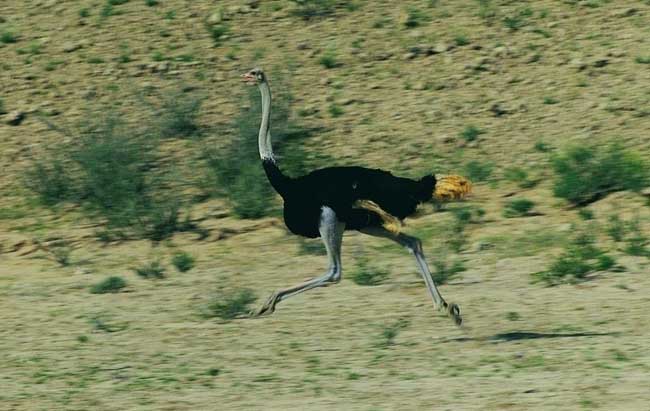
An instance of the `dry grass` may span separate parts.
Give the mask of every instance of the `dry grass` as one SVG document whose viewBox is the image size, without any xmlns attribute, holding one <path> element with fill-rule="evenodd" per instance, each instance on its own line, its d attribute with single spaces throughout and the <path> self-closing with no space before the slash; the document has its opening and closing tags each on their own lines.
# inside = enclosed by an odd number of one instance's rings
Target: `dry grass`
<svg viewBox="0 0 650 411">
<path fill-rule="evenodd" d="M 261 1 L 257 9 L 242 8 L 242 2 L 160 2 L 154 7 L 142 2 L 22 2 L 11 0 L 2 3 L 0 29 L 16 39 L 0 43 L 0 80 L 4 110 L 28 112 L 21 126 L 5 126 L 6 114 L 1 115 L 0 164 L 0 309 L 2 352 L 0 406 L 10 410 L 172 410 L 233 409 L 458 410 L 645 409 L 650 401 L 648 342 L 648 257 L 630 255 L 606 234 L 608 216 L 618 214 L 625 221 L 637 218 L 642 233 L 650 232 L 650 210 L 641 196 L 627 192 L 615 193 L 588 206 L 594 218 L 585 221 L 552 196 L 551 154 L 570 145 L 605 144 L 613 139 L 648 159 L 647 118 L 649 72 L 638 58 L 647 54 L 648 8 L 638 2 L 580 2 L 412 1 L 400 8 L 389 2 L 363 2 L 306 20 L 295 15 L 295 1 Z M 251 289 L 262 301 L 271 291 L 322 273 L 326 258 L 299 252 L 299 243 L 272 217 L 256 221 L 236 220 L 222 200 L 194 201 L 189 214 L 204 233 L 180 232 L 159 244 L 115 238 L 97 241 L 97 224 L 74 207 L 43 209 L 27 194 L 20 177 L 32 157 L 62 138 L 35 119 L 35 108 L 56 122 L 73 124 L 92 107 L 114 106 L 135 125 L 147 110 L 134 94 L 173 90 L 182 83 L 207 95 L 197 119 L 202 139 L 167 138 L 162 144 L 160 166 L 178 176 L 169 186 L 189 199 L 199 198 L 203 179 L 202 153 L 206 145 L 223 146 L 233 132 L 226 127 L 241 109 L 239 74 L 256 65 L 286 73 L 303 124 L 321 131 L 304 143 L 313 164 L 331 165 L 319 156 L 324 153 L 338 164 L 358 164 L 389 169 L 403 175 L 460 174 L 468 164 L 490 165 L 492 172 L 476 185 L 468 204 L 486 211 L 479 221 L 466 224 L 461 257 L 467 271 L 440 289 L 446 298 L 461 305 L 467 326 L 457 330 L 449 319 L 434 311 L 410 255 L 398 246 L 354 233 L 345 236 L 343 282 L 283 301 L 270 318 L 224 322 L 202 317 L 200 308 L 221 285 Z M 613 254 L 625 272 L 597 272 L 587 281 L 547 288 L 530 282 L 530 277 L 562 254 L 573 224 L 594 224 L 598 246 Z M 427 256 L 448 252 L 444 242 L 454 215 L 425 207 L 426 215 L 408 221 L 405 230 L 422 236 Z M 192 253 L 197 267 L 183 274 L 170 269 L 165 278 L 150 282 L 129 270 L 145 261 L 167 261 L 181 249 Z M 385 282 L 375 287 L 358 287 L 349 278 L 361 244 L 372 265 L 391 274 Z M 513 192 L 534 202 L 536 214 L 522 218 L 504 218 L 501 211 Z M 120 293 L 90 294 L 89 287 L 110 276 L 121 276 L 130 285 Z M 56 262 L 46 246 L 63 239 L 75 250 L 66 267 Z M 504 171 L 517 167 L 536 185 L 516 184 Z M 227 29 L 213 35 L 204 28 L 209 17 Z M 483 132 L 469 139 L 462 136 L 469 125 Z M 75 51 L 62 51 L 79 40 Z M 336 64 L 323 63 L 331 53 Z"/>
</svg>

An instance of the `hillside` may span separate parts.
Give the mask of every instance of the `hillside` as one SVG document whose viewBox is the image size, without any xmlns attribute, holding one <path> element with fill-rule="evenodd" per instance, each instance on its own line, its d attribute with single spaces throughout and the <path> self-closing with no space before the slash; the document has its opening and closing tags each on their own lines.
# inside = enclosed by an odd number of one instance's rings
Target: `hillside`
<svg viewBox="0 0 650 411">
<path fill-rule="evenodd" d="M 634 165 L 650 162 L 650 2 L 625 0 L 511 1 L 507 0 L 333 1 L 5 0 L 0 5 L 0 305 L 1 409 L 24 410 L 452 409 L 456 410 L 645 409 L 649 401 L 648 308 L 650 229 L 647 170 L 639 166 L 643 186 L 625 186 Z M 317 242 L 299 240 L 287 231 L 278 214 L 279 198 L 274 198 L 262 218 L 245 219 L 212 178 L 206 153 L 239 140 L 238 124 L 250 103 L 240 75 L 256 65 L 267 70 L 275 96 L 293 96 L 290 121 L 298 138 L 280 143 L 287 168 L 303 155 L 306 167 L 359 164 L 413 177 L 429 172 L 465 174 L 475 181 L 475 193 L 468 201 L 438 209 L 426 204 L 404 230 L 422 238 L 428 261 L 437 274 L 459 272 L 440 288 L 445 298 L 461 305 L 466 323 L 461 329 L 433 308 L 410 255 L 393 244 L 356 233 L 345 234 L 343 282 L 281 302 L 273 316 L 255 320 L 206 318 L 212 297 L 222 302 L 234 289 L 251 289 L 260 305 L 270 292 L 321 274 L 326 264 Z M 58 172 L 50 155 L 85 146 L 83 127 L 108 113 L 119 117 L 127 148 L 133 135 L 133 147 L 156 154 L 136 164 L 163 193 L 179 202 L 181 224 L 155 241 L 145 236 L 108 234 L 107 221 L 88 211 L 88 196 L 46 205 L 30 187 L 38 164 Z M 627 154 L 606 164 L 623 164 L 612 186 L 580 205 L 557 196 L 558 160 L 580 147 L 606 154 L 613 143 Z M 170 102 L 197 102 L 196 130 L 149 139 Z M 90 288 L 111 275 L 123 278 L 127 286 L 117 293 L 93 294 Z M 165 271 L 164 278 L 145 278 L 134 271 L 158 260 Z M 194 268 L 180 273 L 171 260 L 182 251 L 194 257 Z M 80 157 L 68 154 L 59 173 L 78 173 Z M 376 286 L 358 285 L 355 278 L 385 274 Z M 585 265 L 586 273 L 560 277 L 558 260 L 570 271 Z M 611 176 L 604 164 L 599 176 Z"/>
</svg>

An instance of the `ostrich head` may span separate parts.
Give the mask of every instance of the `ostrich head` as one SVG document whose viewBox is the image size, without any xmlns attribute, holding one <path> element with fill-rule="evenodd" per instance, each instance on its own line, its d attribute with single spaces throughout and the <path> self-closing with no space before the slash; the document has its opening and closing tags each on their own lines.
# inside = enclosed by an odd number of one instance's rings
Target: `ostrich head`
<svg viewBox="0 0 650 411">
<path fill-rule="evenodd" d="M 266 77 L 261 68 L 255 68 L 242 75 L 242 80 L 250 85 L 258 85 L 266 82 Z"/>
</svg>

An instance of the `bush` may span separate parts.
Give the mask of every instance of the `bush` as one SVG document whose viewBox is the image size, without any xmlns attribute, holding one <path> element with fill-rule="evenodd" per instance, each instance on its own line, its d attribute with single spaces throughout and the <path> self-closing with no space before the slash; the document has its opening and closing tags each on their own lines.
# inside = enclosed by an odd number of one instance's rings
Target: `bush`
<svg viewBox="0 0 650 411">
<path fill-rule="evenodd" d="M 202 313 L 204 317 L 209 318 L 218 317 L 225 320 L 229 320 L 248 314 L 250 310 L 249 306 L 255 302 L 257 298 L 250 289 L 241 289 L 228 292 L 221 291 L 212 297 L 210 302 L 205 307 Z"/>
<path fill-rule="evenodd" d="M 404 24 L 407 28 L 414 28 L 420 26 L 425 23 L 431 19 L 428 15 L 419 9 L 414 7 L 408 7 L 406 11 L 407 14 L 405 19 Z"/>
<path fill-rule="evenodd" d="M 455 277 L 460 273 L 466 270 L 466 269 L 461 261 L 457 261 L 449 265 L 444 259 L 439 259 L 434 262 L 434 271 L 431 275 L 431 277 L 436 284 L 439 285 L 445 284 L 449 281 Z"/>
<path fill-rule="evenodd" d="M 467 236 L 465 232 L 465 229 L 468 224 L 475 222 L 479 222 L 483 217 L 486 212 L 482 209 L 473 209 L 469 207 L 460 207 L 452 210 L 454 218 L 453 222 L 446 237 L 446 244 L 455 252 L 460 252 L 467 242 Z"/>
<path fill-rule="evenodd" d="M 319 62 L 322 66 L 328 69 L 334 68 L 340 65 L 337 60 L 337 57 L 335 51 L 331 49 L 327 51 L 320 57 Z"/>
<path fill-rule="evenodd" d="M 647 165 L 638 155 L 624 150 L 618 145 L 613 145 L 605 149 L 600 148 L 575 147 L 568 150 L 563 154 L 553 158 L 553 167 L 556 174 L 556 179 L 554 183 L 554 194 L 558 197 L 563 198 L 576 205 L 584 205 L 595 201 L 613 192 L 625 190 L 640 191 L 648 182 L 649 169 Z"/>
<path fill-rule="evenodd" d="M 125 227 L 135 224 L 148 214 L 153 201 L 151 183 L 147 178 L 147 172 L 156 159 L 153 154 L 153 146 L 147 136 L 133 132 L 114 113 L 96 122 L 84 125 L 76 142 L 76 147 L 71 147 L 70 155 L 80 169 L 81 179 L 81 198 L 88 209 L 106 218 L 109 226 L 116 227 Z"/>
<path fill-rule="evenodd" d="M 326 249 L 320 239 L 306 239 L 298 236 L 299 240 L 299 253 L 303 255 L 326 255 L 327 253 Z"/>
<path fill-rule="evenodd" d="M 9 31 L 3 31 L 0 35 L 0 42 L 4 43 L 5 44 L 9 44 L 16 43 L 17 41 L 17 37 L 13 32 Z"/>
<path fill-rule="evenodd" d="M 336 4 L 335 0 L 291 0 L 296 6 L 292 13 L 297 16 L 301 17 L 306 20 L 318 17 L 322 17 L 330 15 L 334 13 Z"/>
<path fill-rule="evenodd" d="M 52 245 L 50 251 L 53 257 L 57 263 L 64 267 L 70 265 L 71 261 L 70 257 L 72 252 L 72 248 L 70 246 L 67 242 L 63 242 Z"/>
<path fill-rule="evenodd" d="M 460 137 L 464 139 L 466 142 L 470 142 L 475 141 L 478 137 L 479 135 L 484 133 L 484 131 L 474 126 L 470 125 L 471 126 L 466 126 L 460 134 Z"/>
<path fill-rule="evenodd" d="M 374 268 L 368 267 L 368 260 L 364 257 L 358 257 L 356 270 L 352 272 L 351 277 L 352 280 L 355 284 L 365 286 L 374 286 L 383 283 L 388 277 L 388 272 Z"/>
<path fill-rule="evenodd" d="M 126 282 L 121 277 L 113 276 L 107 278 L 99 283 L 92 286 L 90 292 L 94 294 L 112 293 L 116 293 L 127 286 Z"/>
<path fill-rule="evenodd" d="M 506 169 L 504 173 L 504 178 L 508 181 L 516 183 L 520 188 L 530 188 L 534 187 L 537 183 L 537 181 L 529 179 L 527 171 L 521 168 L 517 167 L 511 167 Z"/>
<path fill-rule="evenodd" d="M 181 252 L 175 254 L 172 258 L 172 264 L 181 272 L 186 272 L 193 268 L 195 263 L 195 259 L 189 254 L 185 252 Z"/>
<path fill-rule="evenodd" d="M 627 244 L 624 250 L 628 255 L 639 256 L 643 256 L 650 257 L 650 252 L 647 248 L 649 241 L 648 239 L 641 230 L 641 229 L 638 217 L 628 223 L 629 231 L 631 236 L 625 239 Z"/>
<path fill-rule="evenodd" d="M 559 284 L 563 282 L 574 282 L 584 279 L 589 273 L 611 269 L 615 266 L 615 262 L 614 258 L 608 255 L 594 245 L 594 238 L 585 234 L 580 234 L 572 241 L 567 250 L 552 263 L 548 270 L 540 272 L 534 273 L 533 276 L 537 281 L 542 281 L 551 286 Z"/>
<path fill-rule="evenodd" d="M 166 178 L 156 167 L 158 160 L 156 152 L 159 139 L 157 132 L 149 130 L 139 130 L 123 122 L 118 113 L 109 112 L 109 114 L 79 123 L 74 131 L 58 129 L 54 124 L 50 127 L 65 134 L 73 143 L 60 145 L 46 155 L 33 161 L 31 168 L 26 171 L 27 187 L 36 193 L 43 204 L 52 205 L 67 201 L 82 205 L 84 210 L 92 216 L 103 220 L 107 232 L 115 230 L 129 233 L 159 241 L 182 229 L 178 222 L 181 202 L 174 191 L 164 189 Z M 88 113 L 90 119 L 95 113 Z"/>
<path fill-rule="evenodd" d="M 48 206 L 53 206 L 68 200 L 72 198 L 74 194 L 74 183 L 70 175 L 68 170 L 64 165 L 64 161 L 53 156 L 51 157 L 37 160 L 32 163 L 32 167 L 26 171 L 25 175 L 27 188 L 34 192 L 37 196 L 41 204 Z"/>
<path fill-rule="evenodd" d="M 465 172 L 468 178 L 473 181 L 482 182 L 488 180 L 492 173 L 493 168 L 493 164 L 486 162 L 485 163 L 475 160 L 473 160 L 468 162 L 465 166 Z"/>
<path fill-rule="evenodd" d="M 134 269 L 135 273 L 141 277 L 149 279 L 154 278 L 159 279 L 164 278 L 165 274 L 165 270 L 159 261 L 154 261 L 146 265 Z"/>
<path fill-rule="evenodd" d="M 505 207 L 503 213 L 504 217 L 509 218 L 526 216 L 535 205 L 533 201 L 523 198 L 519 199 L 514 199 L 508 202 Z"/>
<path fill-rule="evenodd" d="M 208 194 L 227 197 L 236 215 L 241 218 L 258 218 L 270 215 L 275 211 L 273 205 L 274 192 L 266 177 L 259 158 L 257 137 L 261 118 L 261 101 L 258 90 L 251 88 L 247 96 L 250 109 L 243 109 L 231 125 L 234 135 L 228 137 L 228 141 L 221 150 L 206 149 L 207 164 L 210 174 L 208 180 L 213 182 L 214 190 Z M 308 168 L 316 165 L 315 158 L 308 156 L 303 146 L 305 139 L 311 136 L 311 131 L 290 120 L 292 98 L 286 87 L 278 87 L 279 91 L 274 96 L 271 119 L 274 150 L 279 160 L 279 165 L 283 173 L 293 177 L 307 173 Z M 324 162 L 329 160 L 324 156 L 320 156 L 319 161 Z M 282 86 L 282 80 L 277 81 Z"/>
<path fill-rule="evenodd" d="M 229 26 L 225 24 L 215 24 L 206 26 L 209 33 L 213 40 L 213 42 L 216 47 L 220 46 L 223 40 L 223 36 L 229 32 Z"/>
<path fill-rule="evenodd" d="M 625 224 L 618 215 L 613 215 L 608 218 L 609 223 L 606 229 L 607 233 L 614 241 L 618 242 L 622 241 L 626 233 L 626 228 Z"/>
<path fill-rule="evenodd" d="M 197 121 L 198 115 L 202 104 L 205 98 L 194 94 L 181 91 L 173 91 L 164 96 L 163 95 L 161 108 L 158 114 L 157 122 L 160 129 L 160 135 L 163 137 L 176 137 L 174 136 L 186 137 L 194 135 L 199 131 L 200 127 Z"/>
<path fill-rule="evenodd" d="M 392 324 L 384 326 L 381 333 L 381 337 L 377 344 L 378 348 L 386 348 L 394 344 L 395 339 L 398 335 L 400 331 L 406 328 L 410 325 L 410 321 L 407 319 L 401 318 Z"/>
</svg>

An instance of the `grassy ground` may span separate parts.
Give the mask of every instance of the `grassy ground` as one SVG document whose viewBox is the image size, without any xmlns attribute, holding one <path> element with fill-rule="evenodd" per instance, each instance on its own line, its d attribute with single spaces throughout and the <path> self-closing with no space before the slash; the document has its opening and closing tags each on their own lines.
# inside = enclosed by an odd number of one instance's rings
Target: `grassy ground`
<svg viewBox="0 0 650 411">
<path fill-rule="evenodd" d="M 586 207 L 595 217 L 589 221 L 552 194 L 550 157 L 572 144 L 596 146 L 615 141 L 649 159 L 647 135 L 650 77 L 648 49 L 650 10 L 647 1 L 412 1 L 396 7 L 392 1 L 358 1 L 335 9 L 332 15 L 304 21 L 290 1 L 234 2 L 130 1 L 3 2 L 0 6 L 0 114 L 0 190 L 0 351 L 0 410 L 159 410 L 248 409 L 445 410 L 646 409 L 649 402 L 648 310 L 648 257 L 631 255 L 606 234 L 610 215 L 638 220 L 643 233 L 650 231 L 650 211 L 643 196 L 629 192 L 616 193 Z M 433 309 L 410 255 L 393 245 L 352 232 L 344 238 L 344 279 L 339 285 L 311 291 L 282 303 L 271 318 L 223 322 L 201 316 L 203 306 L 220 287 L 249 287 L 262 299 L 271 291 L 321 273 L 325 257 L 307 253 L 276 217 L 252 221 L 236 219 L 222 199 L 193 202 L 190 216 L 208 234 L 182 233 L 156 245 L 142 239 L 104 244 L 96 238 L 97 221 L 87 219 L 79 207 L 43 208 L 24 187 L 23 176 L 32 159 L 63 138 L 37 119 L 37 110 L 57 124 L 71 124 L 111 105 L 136 125 L 150 114 L 137 95 L 156 97 L 183 84 L 207 95 L 199 117 L 204 133 L 195 139 L 165 139 L 163 162 L 178 167 L 183 189 L 191 197 L 202 180 L 201 150 L 208 144 L 222 145 L 229 135 L 223 128 L 239 110 L 243 88 L 237 76 L 256 64 L 283 78 L 295 97 L 296 118 L 323 131 L 304 144 L 317 163 L 321 152 L 341 164 L 362 164 L 414 176 L 428 171 L 468 173 L 468 162 L 490 171 L 467 204 L 486 213 L 465 228 L 465 242 L 455 254 L 446 243 L 454 215 L 425 206 L 423 215 L 407 222 L 407 231 L 421 236 L 429 259 L 461 260 L 467 270 L 440 290 L 447 299 L 461 305 L 467 325 L 459 329 Z M 545 269 L 566 247 L 576 230 L 594 230 L 598 245 L 616 258 L 618 267 L 590 274 L 585 281 L 551 287 L 532 282 L 532 274 Z M 361 253 L 373 268 L 391 273 L 383 284 L 366 288 L 349 280 Z M 91 294 L 89 287 L 114 274 L 123 277 L 128 285 L 121 293 Z M 160 280 L 140 278 L 132 269 L 159 259 L 168 274 Z M 533 200 L 533 212 L 514 217 L 503 215 L 512 197 Z M 181 249 L 195 257 L 195 268 L 182 274 L 173 268 L 170 258 Z M 506 170 L 521 167 L 536 184 L 522 188 Z M 63 239 L 71 251 L 63 266 L 52 250 Z M 27 114 L 19 127 L 5 124 L 14 109 Z M 228 28 L 216 41 L 205 25 Z M 483 133 L 464 132 L 472 125 Z"/>
</svg>

